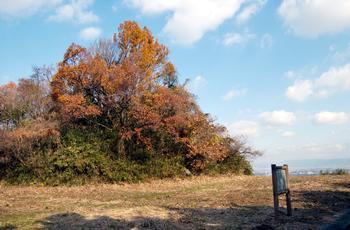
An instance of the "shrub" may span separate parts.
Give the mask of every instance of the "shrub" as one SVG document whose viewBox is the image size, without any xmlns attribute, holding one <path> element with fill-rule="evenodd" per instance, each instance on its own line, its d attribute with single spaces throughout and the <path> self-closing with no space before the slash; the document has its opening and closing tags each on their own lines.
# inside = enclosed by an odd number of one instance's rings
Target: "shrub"
<svg viewBox="0 0 350 230">
<path fill-rule="evenodd" d="M 340 169 L 336 169 L 332 171 L 327 170 L 323 171 L 323 170 L 320 171 L 320 175 L 348 175 L 349 173 L 349 171 L 348 170 L 339 168 Z"/>
<path fill-rule="evenodd" d="M 34 152 L 46 149 L 55 149 L 59 144 L 59 139 L 60 135 L 58 130 L 58 126 L 57 122 L 41 120 L 36 120 L 28 123 L 24 123 L 19 127 L 9 131 L 0 133 L 0 163 L 8 166 L 19 163 L 19 162 L 24 165 L 26 164 L 27 160 Z"/>
<path fill-rule="evenodd" d="M 221 174 L 232 174 L 247 175 L 251 175 L 253 174 L 253 170 L 250 163 L 243 156 L 237 155 L 231 155 L 227 157 L 222 161 L 218 162 L 214 164 L 209 165 L 205 171 L 206 174 L 214 175 Z"/>
<path fill-rule="evenodd" d="M 9 131 L 0 133 L 0 146 L 1 166 L 0 177 L 11 183 L 37 183 L 53 185 L 64 184 L 83 184 L 91 181 L 95 181 L 112 183 L 145 181 L 150 178 L 163 178 L 184 177 L 188 172 L 187 166 L 195 174 L 220 174 L 227 173 L 252 175 L 252 168 L 242 152 L 246 153 L 253 150 L 246 147 L 244 143 L 235 139 L 225 139 L 231 152 L 221 160 L 209 160 L 202 156 L 198 155 L 194 158 L 178 153 L 155 152 L 144 147 L 134 146 L 133 151 L 124 158 L 120 158 L 115 147 L 117 135 L 111 130 L 93 126 L 64 126 L 60 131 L 56 122 L 37 120 L 25 123 L 19 127 Z M 197 161 L 201 166 L 201 170 L 192 167 Z"/>
<path fill-rule="evenodd" d="M 92 181 L 113 183 L 128 182 L 133 183 L 143 181 L 149 178 L 158 178 L 181 177 L 185 176 L 185 169 L 183 162 L 183 158 L 179 156 L 171 156 L 151 157 L 141 160 L 135 156 L 135 159 L 119 159 L 110 151 L 114 136 L 108 131 L 104 132 L 100 130 L 88 129 L 79 130 L 75 129 L 67 129 L 62 131 L 61 142 L 58 148 L 54 152 L 50 148 L 34 152 L 23 161 L 19 161 L 11 167 L 8 167 L 2 177 L 9 183 L 39 183 L 51 185 L 66 184 L 83 184 Z M 146 153 L 139 153 L 141 155 Z"/>
</svg>

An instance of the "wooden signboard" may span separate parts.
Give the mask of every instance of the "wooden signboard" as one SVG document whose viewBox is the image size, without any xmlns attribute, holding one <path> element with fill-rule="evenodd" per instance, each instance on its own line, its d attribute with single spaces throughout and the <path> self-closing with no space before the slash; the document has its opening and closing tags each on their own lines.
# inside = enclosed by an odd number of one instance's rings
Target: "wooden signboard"
<svg viewBox="0 0 350 230">
<path fill-rule="evenodd" d="M 279 196 L 285 194 L 286 196 L 287 211 L 287 215 L 290 216 L 292 215 L 291 198 L 290 189 L 289 191 L 288 182 L 288 165 L 278 166 L 274 164 L 271 165 L 272 173 L 273 194 L 274 200 L 274 205 L 275 217 L 277 217 L 279 213 Z"/>
</svg>

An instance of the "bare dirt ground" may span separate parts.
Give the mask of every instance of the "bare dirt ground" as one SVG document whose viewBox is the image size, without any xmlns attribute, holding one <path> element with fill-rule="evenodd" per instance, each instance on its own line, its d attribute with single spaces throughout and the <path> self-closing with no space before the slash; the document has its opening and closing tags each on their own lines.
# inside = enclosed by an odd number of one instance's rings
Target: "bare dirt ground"
<svg viewBox="0 0 350 230">
<path fill-rule="evenodd" d="M 51 187 L 29 186 L 10 186 L 0 183 L 0 229 L 36 229 L 40 228 L 51 229 L 320 229 L 335 226 L 336 220 L 345 216 L 350 206 L 350 175 L 345 176 L 320 176 L 290 177 L 290 186 L 292 191 L 293 217 L 282 216 L 279 220 L 274 220 L 271 181 L 271 177 L 246 176 L 195 177 L 183 180 L 158 180 L 140 184 L 124 185 L 97 184 L 81 186 L 65 186 Z M 338 228 L 347 228 L 343 223 L 338 221 Z"/>
</svg>

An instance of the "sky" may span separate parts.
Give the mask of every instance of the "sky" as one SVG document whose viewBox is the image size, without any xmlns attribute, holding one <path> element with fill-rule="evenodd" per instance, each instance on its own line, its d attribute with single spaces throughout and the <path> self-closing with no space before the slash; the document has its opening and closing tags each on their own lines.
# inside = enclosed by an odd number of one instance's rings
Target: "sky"
<svg viewBox="0 0 350 230">
<path fill-rule="evenodd" d="M 345 159 L 350 157 L 350 1 L 345 0 L 166 0 L 37 0 L 0 0 L 0 85 L 29 76 L 33 66 L 50 65 L 54 66 L 61 60 L 66 49 L 72 42 L 87 46 L 100 38 L 110 38 L 117 29 L 118 25 L 126 20 L 132 20 L 149 28 L 158 39 L 169 48 L 171 61 L 175 64 L 181 83 L 189 79 L 188 89 L 195 94 L 197 100 L 203 111 L 211 114 L 218 123 L 224 124 L 232 135 L 244 137 L 247 143 L 264 152 L 263 156 L 252 160 L 255 168 L 269 168 L 271 163 L 285 163 L 316 159 Z"/>
</svg>

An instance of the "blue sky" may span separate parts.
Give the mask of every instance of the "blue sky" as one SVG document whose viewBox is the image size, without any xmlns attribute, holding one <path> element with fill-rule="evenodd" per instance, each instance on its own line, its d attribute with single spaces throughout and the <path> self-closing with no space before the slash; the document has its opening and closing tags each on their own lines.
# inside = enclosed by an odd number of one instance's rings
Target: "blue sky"
<svg viewBox="0 0 350 230">
<path fill-rule="evenodd" d="M 150 29 L 158 39 L 170 49 L 170 58 L 176 66 L 181 80 L 190 79 L 188 87 L 197 97 L 198 102 L 204 111 L 210 113 L 220 123 L 225 124 L 233 135 L 245 135 L 248 143 L 264 151 L 264 156 L 254 160 L 255 168 L 268 167 L 271 162 L 284 163 L 293 160 L 316 159 L 350 158 L 350 108 L 349 103 L 350 87 L 350 4 L 348 0 L 171 0 L 107 0 L 103 1 L 83 0 L 16 0 L 6 1 L 0 0 L 0 85 L 30 75 L 32 65 L 55 65 L 62 57 L 67 47 L 73 42 L 84 45 L 88 45 L 100 37 L 111 37 L 119 24 L 125 20 L 134 20 Z"/>
</svg>

